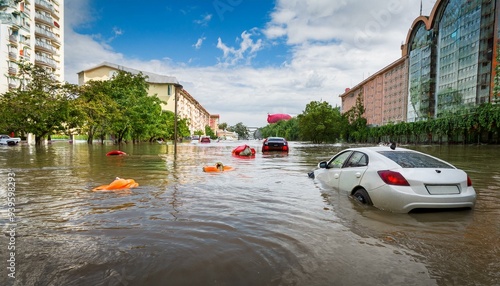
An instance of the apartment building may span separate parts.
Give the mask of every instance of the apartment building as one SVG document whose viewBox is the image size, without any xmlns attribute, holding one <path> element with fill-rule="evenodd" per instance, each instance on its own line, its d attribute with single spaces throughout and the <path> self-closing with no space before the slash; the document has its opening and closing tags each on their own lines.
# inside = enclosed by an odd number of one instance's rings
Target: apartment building
<svg viewBox="0 0 500 286">
<path fill-rule="evenodd" d="M 406 58 L 402 57 L 366 79 L 352 88 L 347 88 L 345 92 L 340 96 L 342 101 L 342 112 L 346 112 L 355 106 L 357 98 L 361 95 L 365 110 L 364 116 L 367 120 L 367 124 L 376 126 L 380 125 L 384 125 L 391 122 L 394 123 L 406 121 L 407 106 L 406 99 L 408 86 L 407 75 L 408 68 Z"/>
<path fill-rule="evenodd" d="M 0 0 L 0 73 L 4 76 L 0 76 L 0 94 L 6 92 L 10 89 L 18 87 L 21 83 L 18 74 L 18 63 L 30 63 L 40 66 L 44 68 L 54 75 L 55 79 L 62 82 L 64 81 L 64 0 Z"/>
<path fill-rule="evenodd" d="M 175 96 L 176 88 L 180 88 L 179 95 L 177 102 L 177 113 L 180 118 L 186 118 L 189 122 L 188 126 L 192 135 L 197 130 L 205 131 L 205 126 L 210 125 L 210 114 L 187 90 L 183 89 L 175 77 L 162 75 L 138 70 L 111 63 L 105 62 L 101 64 L 85 70 L 78 73 L 78 84 L 82 85 L 91 80 L 109 80 L 116 73 L 121 70 L 136 75 L 140 73 L 147 77 L 147 81 L 149 85 L 148 94 L 152 96 L 156 94 L 161 101 L 166 102 L 166 104 L 162 104 L 162 110 L 175 112 Z"/>
<path fill-rule="evenodd" d="M 362 92 L 368 124 L 379 125 L 401 121 L 412 122 L 440 117 L 448 112 L 452 112 L 461 108 L 473 107 L 486 102 L 493 102 L 499 94 L 495 88 L 495 81 L 499 82 L 497 71 L 497 62 L 500 27 L 500 15 L 498 1 L 492 0 L 437 0 L 429 16 L 420 16 L 415 19 L 410 27 L 405 41 L 401 48 L 402 54 L 401 58 L 340 95 L 342 102 L 342 111 L 347 112 L 355 103 L 355 97 Z"/>
<path fill-rule="evenodd" d="M 185 118 L 189 119 L 189 128 L 192 135 L 196 131 L 205 131 L 205 126 L 209 125 L 210 121 L 210 115 L 208 111 L 195 99 L 191 96 L 187 90 L 181 89 L 181 95 L 178 102 L 178 113 L 181 118 Z M 218 130 L 212 128 L 213 131 Z"/>
</svg>

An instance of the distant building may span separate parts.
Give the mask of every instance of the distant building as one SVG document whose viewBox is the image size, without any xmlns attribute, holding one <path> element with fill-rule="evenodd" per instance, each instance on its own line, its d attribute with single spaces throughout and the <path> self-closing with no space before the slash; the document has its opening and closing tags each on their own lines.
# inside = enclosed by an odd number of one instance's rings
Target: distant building
<svg viewBox="0 0 500 286">
<path fill-rule="evenodd" d="M 181 86 L 176 78 L 171 76 L 160 75 L 148 72 L 142 71 L 106 62 L 96 66 L 85 70 L 78 73 L 78 82 L 80 86 L 91 80 L 108 80 L 112 78 L 114 74 L 121 70 L 136 75 L 140 73 L 147 77 L 147 81 L 149 85 L 148 95 L 157 95 L 160 100 L 167 103 L 162 105 L 162 110 L 167 111 L 175 112 L 175 92 L 176 88 Z M 180 89 L 179 96 L 177 103 L 177 113 L 179 117 L 188 119 L 188 124 L 191 134 L 198 130 L 204 131 L 206 125 L 209 125 L 210 119 L 210 115 L 208 111 L 184 89 Z"/>
<path fill-rule="evenodd" d="M 21 80 L 18 74 L 18 63 L 30 63 L 44 68 L 51 74 L 53 74 L 56 80 L 62 82 L 64 81 L 64 0 L 0 0 L 0 75 L 0 95 L 11 89 L 19 87 Z"/>
<path fill-rule="evenodd" d="M 362 94 L 368 124 L 377 125 L 403 121 L 411 122 L 436 118 L 448 111 L 453 111 L 459 108 L 476 106 L 482 103 L 491 102 L 496 95 L 494 88 L 496 72 L 500 18 L 500 11 L 496 1 L 462 0 L 437 0 L 430 15 L 417 17 L 410 27 L 405 43 L 401 46 L 402 52 L 401 58 L 340 95 L 342 102 L 342 112 L 346 112 L 355 105 L 357 95 Z"/>
<path fill-rule="evenodd" d="M 210 120 L 209 125 L 212 130 L 217 131 L 220 123 L 220 115 L 218 114 L 212 114 L 214 115 L 210 115 Z"/>
</svg>

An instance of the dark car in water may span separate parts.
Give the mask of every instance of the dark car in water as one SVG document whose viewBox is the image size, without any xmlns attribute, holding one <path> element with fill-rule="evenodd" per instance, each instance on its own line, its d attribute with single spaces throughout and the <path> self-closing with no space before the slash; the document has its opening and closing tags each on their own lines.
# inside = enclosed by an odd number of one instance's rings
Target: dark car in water
<svg viewBox="0 0 500 286">
<path fill-rule="evenodd" d="M 209 136 L 201 136 L 200 139 L 200 143 L 211 143 L 211 140 Z"/>
<path fill-rule="evenodd" d="M 288 143 L 285 138 L 279 137 L 269 137 L 265 139 L 264 139 L 262 147 L 262 152 L 274 151 L 287 152 L 289 151 L 289 147 Z"/>
</svg>

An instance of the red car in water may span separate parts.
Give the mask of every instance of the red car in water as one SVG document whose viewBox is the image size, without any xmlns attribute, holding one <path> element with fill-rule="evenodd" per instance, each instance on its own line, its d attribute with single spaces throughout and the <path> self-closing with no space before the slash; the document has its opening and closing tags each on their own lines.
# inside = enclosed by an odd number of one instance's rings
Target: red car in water
<svg viewBox="0 0 500 286">
<path fill-rule="evenodd" d="M 201 136 L 200 139 L 200 143 L 210 143 L 211 141 L 211 140 L 209 136 Z"/>
<path fill-rule="evenodd" d="M 289 151 L 289 147 L 288 143 L 285 138 L 279 137 L 267 137 L 263 142 L 262 148 L 262 152 L 275 151 L 287 152 Z"/>
</svg>

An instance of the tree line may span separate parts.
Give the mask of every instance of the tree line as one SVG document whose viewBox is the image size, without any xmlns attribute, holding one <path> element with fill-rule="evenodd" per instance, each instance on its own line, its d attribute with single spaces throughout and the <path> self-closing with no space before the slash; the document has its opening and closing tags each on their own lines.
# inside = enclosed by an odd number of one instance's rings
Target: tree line
<svg viewBox="0 0 500 286">
<path fill-rule="evenodd" d="M 49 73 L 41 67 L 30 64 L 19 65 L 20 86 L 0 95 L 0 112 L 2 116 L 0 123 L 0 130 L 8 133 L 25 134 L 31 133 L 35 135 L 36 145 L 40 145 L 43 139 L 53 134 L 87 134 L 87 143 L 92 144 L 94 139 L 103 140 L 108 137 L 112 137 L 117 144 L 129 139 L 134 142 L 149 141 L 160 138 L 170 140 L 174 138 L 174 112 L 164 111 L 160 108 L 163 102 L 155 95 L 149 97 L 147 78 L 142 73 L 135 75 L 122 71 L 117 72 L 110 80 L 102 81 L 96 81 L 92 80 L 80 86 L 67 83 L 60 83 Z M 178 137 L 190 136 L 187 119 L 177 119 Z"/>
<path fill-rule="evenodd" d="M 444 143 L 453 144 L 481 144 L 485 143 L 498 144 L 500 139 L 500 105 L 493 103 L 486 103 L 473 107 L 463 107 L 457 110 L 444 112 L 437 118 L 423 121 L 391 123 L 381 126 L 367 126 L 367 120 L 363 117 L 364 109 L 361 94 L 354 107 L 342 114 L 339 107 L 332 107 L 329 103 L 322 101 L 313 101 L 308 104 L 303 112 L 290 120 L 267 125 L 259 130 L 263 137 L 275 136 L 284 137 L 289 140 L 308 141 L 315 143 L 362 143 L 377 144 L 381 142 L 394 142 L 402 144 L 440 144 Z"/>
</svg>

